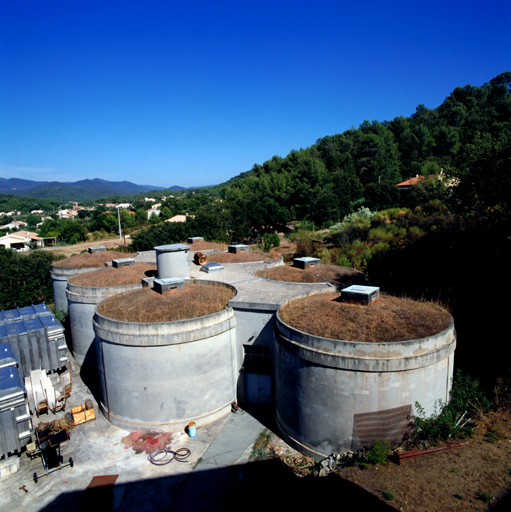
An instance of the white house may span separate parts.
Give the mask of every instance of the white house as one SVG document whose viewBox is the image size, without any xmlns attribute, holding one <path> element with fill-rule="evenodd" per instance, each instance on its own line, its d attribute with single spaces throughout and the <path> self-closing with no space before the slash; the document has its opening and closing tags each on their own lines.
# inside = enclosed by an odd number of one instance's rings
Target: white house
<svg viewBox="0 0 511 512">
<path fill-rule="evenodd" d="M 13 233 L 0 237 L 0 245 L 8 249 L 13 249 L 24 252 L 30 250 L 29 246 L 30 242 L 36 242 L 37 247 L 41 247 L 43 244 L 42 239 L 36 233 L 24 231 L 19 231 L 14 233 Z"/>
</svg>

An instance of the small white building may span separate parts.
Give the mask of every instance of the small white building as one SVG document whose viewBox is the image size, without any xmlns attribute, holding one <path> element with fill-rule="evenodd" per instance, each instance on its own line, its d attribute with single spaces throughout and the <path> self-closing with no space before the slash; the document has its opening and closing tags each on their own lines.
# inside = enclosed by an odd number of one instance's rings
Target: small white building
<svg viewBox="0 0 511 512">
<path fill-rule="evenodd" d="M 0 226 L 0 229 L 7 230 L 15 230 L 28 225 L 26 222 L 20 221 L 14 221 L 10 223 L 2 226 Z"/>
<path fill-rule="evenodd" d="M 161 211 L 157 208 L 153 208 L 146 210 L 148 220 L 154 214 L 158 216 L 160 215 Z"/>
<path fill-rule="evenodd" d="M 32 242 L 36 242 L 37 247 L 42 247 L 43 243 L 42 239 L 36 234 L 38 233 L 23 231 L 20 231 L 13 233 L 0 237 L 0 247 L 4 247 L 7 249 L 13 249 L 21 252 L 25 252 L 30 250 L 29 244 Z"/>
</svg>

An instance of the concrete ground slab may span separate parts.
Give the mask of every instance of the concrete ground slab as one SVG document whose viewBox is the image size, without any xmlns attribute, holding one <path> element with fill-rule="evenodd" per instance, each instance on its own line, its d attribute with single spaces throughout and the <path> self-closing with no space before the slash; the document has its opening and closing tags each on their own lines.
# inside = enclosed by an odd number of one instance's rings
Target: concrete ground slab
<svg viewBox="0 0 511 512">
<path fill-rule="evenodd" d="M 236 471 L 230 471 L 231 465 L 248 459 L 253 444 L 264 426 L 247 414 L 228 415 L 208 425 L 198 425 L 196 438 L 190 438 L 184 432 L 174 433 L 171 443 L 172 451 L 184 447 L 191 449 L 191 456 L 184 462 L 173 461 L 168 465 L 156 466 L 148 462 L 146 453 L 136 454 L 121 441 L 129 432 L 113 426 L 99 413 L 96 401 L 76 371 L 73 375 L 73 388 L 66 410 L 84 403 L 87 398 L 93 399 L 97 419 L 80 425 L 71 430 L 71 439 L 61 444 L 61 454 L 66 464 L 71 456 L 75 467 L 66 467 L 45 477 L 41 458 L 37 457 L 32 460 L 23 452 L 18 458 L 20 467 L 18 471 L 0 480 L 0 510 L 34 512 L 45 510 L 79 511 L 84 491 L 94 476 L 107 475 L 118 475 L 115 487 L 124 490 L 119 511 L 139 511 L 166 510 L 177 496 L 177 503 L 191 503 L 192 496 L 202 496 L 201 500 L 194 498 L 196 503 L 218 504 L 220 511 L 237 481 Z M 57 414 L 41 415 L 40 420 L 45 422 L 64 417 L 65 411 Z M 41 477 L 36 484 L 32 478 L 35 472 Z"/>
</svg>

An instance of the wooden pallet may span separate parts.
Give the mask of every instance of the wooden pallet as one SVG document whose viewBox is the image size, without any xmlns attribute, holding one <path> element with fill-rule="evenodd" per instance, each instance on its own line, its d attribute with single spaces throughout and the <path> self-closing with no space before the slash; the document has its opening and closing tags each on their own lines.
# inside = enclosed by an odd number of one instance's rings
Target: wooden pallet
<svg viewBox="0 0 511 512">
<path fill-rule="evenodd" d="M 73 421 L 75 426 L 95 419 L 96 418 L 94 409 L 87 409 L 85 405 L 81 405 L 71 409 L 71 413 L 73 417 Z"/>
</svg>

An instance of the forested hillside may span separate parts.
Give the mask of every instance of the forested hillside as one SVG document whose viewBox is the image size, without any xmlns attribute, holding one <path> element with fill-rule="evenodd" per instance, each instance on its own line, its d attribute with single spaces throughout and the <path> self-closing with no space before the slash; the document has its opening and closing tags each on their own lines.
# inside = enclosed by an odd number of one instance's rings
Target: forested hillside
<svg viewBox="0 0 511 512">
<path fill-rule="evenodd" d="M 290 220 L 310 220 L 319 226 L 327 226 L 338 221 L 362 204 L 374 211 L 399 205 L 400 199 L 396 184 L 415 176 L 440 174 L 441 168 L 448 177 L 459 177 L 462 185 L 456 191 L 455 203 L 466 210 L 475 207 L 477 212 L 503 204 L 511 191 L 508 172 L 511 125 L 511 72 L 506 72 L 479 87 L 470 85 L 456 88 L 438 108 L 432 109 L 419 105 L 410 117 L 397 117 L 389 121 L 365 121 L 357 128 L 352 128 L 340 134 L 324 136 L 309 148 L 291 151 L 285 158 L 276 156 L 224 184 L 205 190 L 225 199 L 232 212 L 232 221 L 237 227 L 235 231 L 238 237 L 250 236 L 250 229 L 278 229 Z"/>
</svg>

